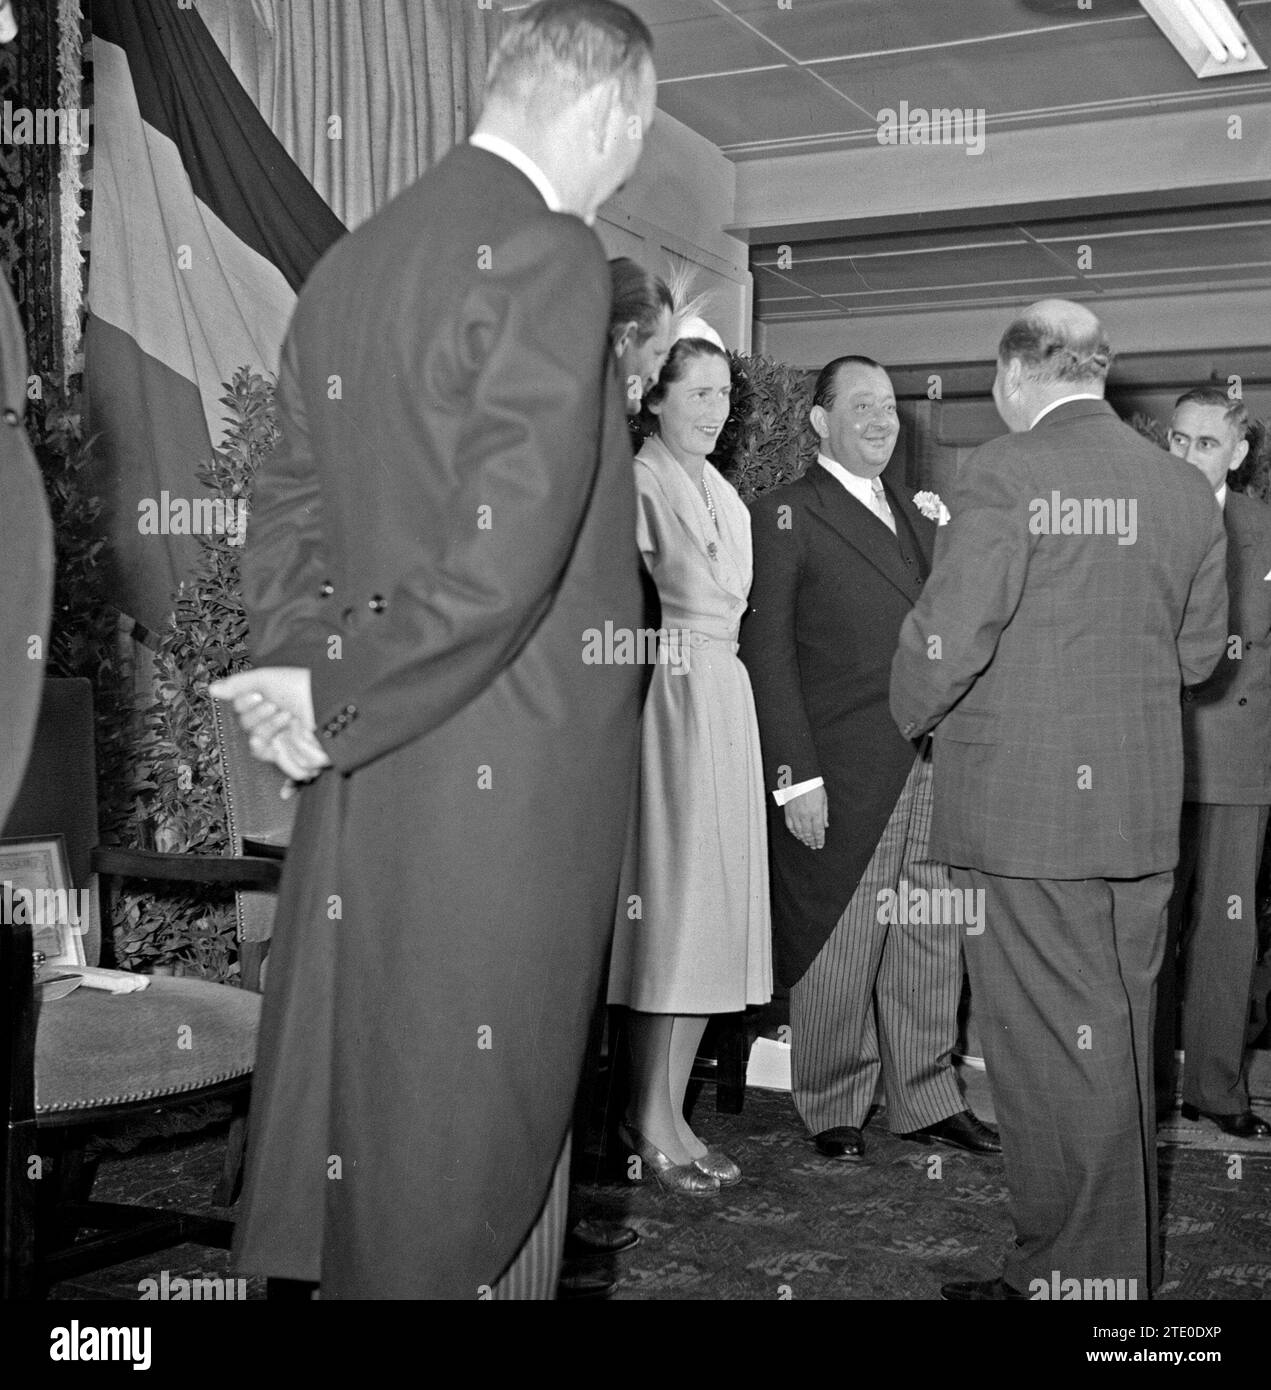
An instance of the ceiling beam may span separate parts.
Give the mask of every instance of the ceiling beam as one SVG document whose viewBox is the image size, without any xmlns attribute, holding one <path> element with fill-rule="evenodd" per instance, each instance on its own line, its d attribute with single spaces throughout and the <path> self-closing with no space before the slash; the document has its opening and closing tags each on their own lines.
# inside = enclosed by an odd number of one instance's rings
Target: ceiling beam
<svg viewBox="0 0 1271 1390">
<path fill-rule="evenodd" d="M 960 146 L 867 146 L 738 162 L 734 224 L 725 230 L 750 244 L 796 242 L 827 237 L 1127 211 L 1261 200 L 1271 196 L 1271 103 L 1244 104 L 1234 101 L 1229 108 L 1159 112 L 1039 128 L 990 131 L 983 154 L 975 155 Z M 1238 119 L 1240 139 L 1228 136 Z"/>
<path fill-rule="evenodd" d="M 818 368 L 837 355 L 855 353 L 870 356 L 890 367 L 938 362 L 975 362 L 993 358 L 999 338 L 1013 316 L 1026 302 L 959 309 L 938 309 L 915 315 L 880 313 L 756 324 L 755 351 L 794 366 Z M 1099 315 L 1117 355 L 1158 351 L 1164 343 L 1178 349 L 1231 353 L 1236 362 L 1250 351 L 1264 352 L 1266 323 L 1271 321 L 1271 288 L 1214 291 L 1208 294 L 1171 292 L 1132 298 L 1108 295 L 1087 303 Z"/>
</svg>

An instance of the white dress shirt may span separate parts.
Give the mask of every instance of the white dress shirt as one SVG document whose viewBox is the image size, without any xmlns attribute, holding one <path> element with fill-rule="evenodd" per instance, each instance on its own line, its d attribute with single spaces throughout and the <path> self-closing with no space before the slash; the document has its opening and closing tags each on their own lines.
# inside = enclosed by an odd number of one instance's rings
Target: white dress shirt
<svg viewBox="0 0 1271 1390">
<path fill-rule="evenodd" d="M 527 155 L 515 145 L 499 136 L 476 131 L 469 139 L 468 143 L 497 156 L 510 163 L 527 177 L 544 198 L 550 211 L 564 211 L 559 195 L 541 168 Z"/>
<path fill-rule="evenodd" d="M 1029 426 L 1030 430 L 1043 418 L 1058 407 L 1071 401 L 1087 399 L 1096 400 L 1104 400 L 1102 394 L 1090 392 L 1080 392 L 1064 396 L 1052 402 L 1042 409 L 1034 418 Z"/>
<path fill-rule="evenodd" d="M 839 463 L 823 453 L 818 453 L 817 462 L 839 481 L 844 488 L 874 515 L 878 515 L 874 502 L 871 480 L 852 473 Z M 772 794 L 777 804 L 782 807 L 795 798 L 817 787 L 824 785 L 824 779 L 819 776 L 788 787 L 775 789 Z"/>
</svg>

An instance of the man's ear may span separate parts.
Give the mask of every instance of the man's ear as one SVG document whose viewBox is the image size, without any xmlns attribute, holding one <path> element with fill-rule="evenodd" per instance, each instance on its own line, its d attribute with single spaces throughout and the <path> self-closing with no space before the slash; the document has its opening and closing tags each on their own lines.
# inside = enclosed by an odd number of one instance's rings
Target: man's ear
<svg viewBox="0 0 1271 1390">
<path fill-rule="evenodd" d="M 1021 388 L 1023 376 L 1023 363 L 1021 358 L 1012 358 L 1007 362 L 1006 367 L 1004 383 L 1008 394 L 1013 395 L 1018 394 Z"/>
<path fill-rule="evenodd" d="M 614 339 L 614 352 L 616 356 L 620 357 L 632 343 L 634 334 L 637 328 L 637 322 L 633 320 L 621 326 L 621 331 Z"/>
<path fill-rule="evenodd" d="M 828 415 L 825 409 L 819 405 L 814 405 L 810 411 L 809 420 L 813 428 L 822 440 L 827 439 L 829 431 Z"/>
<path fill-rule="evenodd" d="M 1249 441 L 1246 439 L 1242 439 L 1236 452 L 1233 457 L 1233 461 L 1229 464 L 1228 473 L 1235 472 L 1240 466 L 1248 455 L 1249 449 Z"/>
<path fill-rule="evenodd" d="M 595 149 L 598 154 L 607 153 L 625 132 L 625 114 L 620 101 L 621 92 L 620 83 L 616 76 L 596 84 L 586 95 L 585 100 L 589 103 Z"/>
</svg>

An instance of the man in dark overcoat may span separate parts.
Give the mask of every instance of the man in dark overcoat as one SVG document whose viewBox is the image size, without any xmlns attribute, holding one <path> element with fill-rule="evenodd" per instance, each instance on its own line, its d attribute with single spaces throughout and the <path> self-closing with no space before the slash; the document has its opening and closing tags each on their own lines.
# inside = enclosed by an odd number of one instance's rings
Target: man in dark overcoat
<svg viewBox="0 0 1271 1390">
<path fill-rule="evenodd" d="M 0 277 L 0 558 L 0 764 L 0 834 L 24 773 L 37 720 L 44 674 L 53 584 L 53 552 L 52 531 L 44 485 L 23 425 L 27 392 L 27 359 L 21 319 L 6 282 Z"/>
<path fill-rule="evenodd" d="M 283 442 L 258 479 L 244 569 L 255 669 L 216 688 L 234 700 L 258 750 L 306 786 L 282 885 L 265 1005 L 238 1258 L 241 1269 L 320 1284 L 322 1298 L 551 1297 L 557 1280 L 568 1175 L 567 1129 L 613 914 L 633 774 L 641 682 L 635 666 L 585 664 L 587 632 L 642 625 L 631 458 L 608 346 L 609 270 L 590 218 L 634 169 L 656 97 L 648 29 L 609 0 L 547 0 L 511 20 L 492 63 L 485 108 L 474 136 L 325 257 L 304 289 L 284 348 L 279 389 Z"/>
</svg>

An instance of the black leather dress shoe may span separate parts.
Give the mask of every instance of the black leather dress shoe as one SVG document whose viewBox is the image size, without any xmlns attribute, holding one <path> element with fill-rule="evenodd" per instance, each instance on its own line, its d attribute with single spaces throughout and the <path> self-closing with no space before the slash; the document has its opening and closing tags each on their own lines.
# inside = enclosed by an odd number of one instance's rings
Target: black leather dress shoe
<svg viewBox="0 0 1271 1390">
<path fill-rule="evenodd" d="M 565 1259 L 576 1259 L 617 1254 L 630 1249 L 639 1243 L 639 1234 L 631 1228 L 605 1220 L 584 1218 L 576 1223 L 567 1233 L 564 1245 Z"/>
<path fill-rule="evenodd" d="M 1018 1300 L 1029 1301 L 1029 1295 L 1016 1290 L 999 1277 L 991 1280 L 983 1281 L 955 1282 L 942 1286 L 941 1297 L 944 1301 L 1007 1301 Z"/>
<path fill-rule="evenodd" d="M 1218 1114 L 1202 1111 L 1192 1105 L 1184 1104 L 1181 1108 L 1182 1118 L 1193 1121 L 1203 1118 L 1210 1120 L 1224 1132 L 1234 1137 L 1246 1139 L 1271 1137 L 1271 1123 L 1249 1110 L 1243 1112 L 1227 1114 Z"/>
<path fill-rule="evenodd" d="M 853 1160 L 861 1158 L 864 1153 L 864 1141 L 860 1128 L 849 1126 L 836 1126 L 814 1135 L 814 1143 L 817 1150 L 824 1157 L 843 1160 Z"/>
<path fill-rule="evenodd" d="M 962 1111 L 924 1129 L 899 1136 L 917 1142 L 939 1142 L 974 1153 L 1001 1153 L 1001 1145 L 997 1131 L 984 1123 L 970 1111 Z"/>
</svg>

